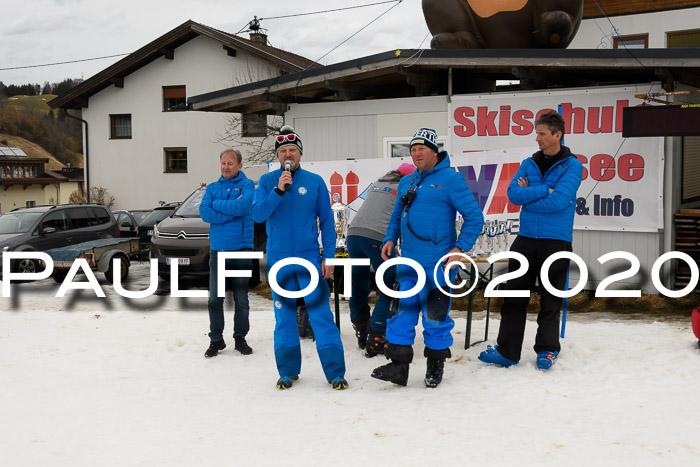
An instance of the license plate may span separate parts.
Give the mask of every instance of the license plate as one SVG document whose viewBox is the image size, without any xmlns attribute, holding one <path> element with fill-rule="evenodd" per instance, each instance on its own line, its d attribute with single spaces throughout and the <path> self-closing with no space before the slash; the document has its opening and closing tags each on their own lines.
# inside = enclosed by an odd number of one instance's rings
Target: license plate
<svg viewBox="0 0 700 467">
<path fill-rule="evenodd" d="M 172 261 L 176 261 L 178 265 L 190 265 L 190 258 L 174 258 L 166 257 L 166 264 L 170 265 Z"/>
<path fill-rule="evenodd" d="M 147 235 L 152 236 L 153 234 L 153 230 L 147 230 Z"/>
</svg>

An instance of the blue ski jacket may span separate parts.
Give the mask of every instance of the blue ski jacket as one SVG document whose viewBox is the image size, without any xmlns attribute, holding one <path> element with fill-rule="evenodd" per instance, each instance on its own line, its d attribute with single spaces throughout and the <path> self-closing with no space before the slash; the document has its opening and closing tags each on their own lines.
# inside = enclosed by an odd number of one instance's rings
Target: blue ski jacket
<svg viewBox="0 0 700 467">
<path fill-rule="evenodd" d="M 220 176 L 219 180 L 208 185 L 199 208 L 201 219 L 210 224 L 209 236 L 211 249 L 219 251 L 234 251 L 246 248 L 253 248 L 254 238 L 254 224 L 251 214 L 251 206 L 255 189 L 253 181 L 247 178 L 241 170 L 237 176 L 229 179 Z"/>
<path fill-rule="evenodd" d="M 482 212 L 462 175 L 450 167 L 449 155 L 445 152 L 441 152 L 438 157 L 438 163 L 432 169 L 422 173 L 417 171 L 412 175 L 404 176 L 399 183 L 397 200 L 394 206 L 384 242 L 392 241 L 395 245 L 401 235 L 401 255 L 414 260 L 427 268 L 434 268 L 439 259 L 456 246 L 465 251 L 469 251 L 480 233 L 484 223 L 484 218 Z M 416 195 L 410 206 L 406 208 L 401 198 L 411 190 L 415 190 Z M 464 222 L 458 239 L 456 232 L 456 215 L 457 211 L 463 216 Z"/>
<path fill-rule="evenodd" d="M 576 204 L 576 194 L 582 180 L 582 164 L 570 151 L 567 147 L 563 147 L 564 153 L 562 158 L 551 167 L 543 175 L 535 161 L 535 157 L 544 157 L 541 151 L 523 161 L 507 189 L 508 198 L 513 204 L 521 205 L 519 235 L 535 239 L 539 238 L 572 241 L 572 235 Z M 529 187 L 519 187 L 517 180 L 521 177 L 527 177 Z"/>
<path fill-rule="evenodd" d="M 334 220 L 331 208 L 329 192 L 322 177 L 298 167 L 292 174 L 291 190 L 280 195 L 275 189 L 282 173 L 282 168 L 263 175 L 258 182 L 258 187 L 255 191 L 252 208 L 253 219 L 257 222 L 266 222 L 267 242 L 267 255 L 269 259 L 276 260 L 288 257 L 298 257 L 306 259 L 326 259 L 335 257 L 336 239 Z M 319 224 L 321 232 L 323 251 L 321 256 L 319 249 Z"/>
</svg>

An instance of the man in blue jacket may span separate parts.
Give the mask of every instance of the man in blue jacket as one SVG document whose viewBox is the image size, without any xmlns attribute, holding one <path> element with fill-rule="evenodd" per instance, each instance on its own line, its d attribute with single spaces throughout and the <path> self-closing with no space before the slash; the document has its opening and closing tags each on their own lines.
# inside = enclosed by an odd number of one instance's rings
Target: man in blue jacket
<svg viewBox="0 0 700 467">
<path fill-rule="evenodd" d="M 445 264 L 460 260 L 460 254 L 470 250 L 481 231 L 484 222 L 483 215 L 462 175 L 450 167 L 449 155 L 445 152 L 439 152 L 435 130 L 423 128 L 416 133 L 410 143 L 411 155 L 418 172 L 401 179 L 398 188 L 397 200 L 394 206 L 382 249 L 382 257 L 387 261 L 401 235 L 401 256 L 416 261 L 425 271 L 426 285 L 416 294 L 408 298 L 400 299 L 397 312 L 387 323 L 385 356 L 392 361 L 375 369 L 371 377 L 405 386 L 408 380 L 409 366 L 413 358 L 413 346 L 418 318 L 422 316 L 424 344 L 424 354 L 427 359 L 426 386 L 433 388 L 440 384 L 443 375 L 445 359 L 451 357 L 450 348 L 453 342 L 451 334 L 455 322 L 449 317 L 451 298 L 442 292 L 451 290 L 446 284 L 444 276 Z M 409 266 L 398 264 L 396 273 L 400 291 L 408 291 L 417 284 L 417 272 Z M 456 231 L 456 212 L 463 216 L 464 222 L 458 239 Z M 454 281 L 457 270 L 456 266 L 450 270 L 450 280 Z M 447 255 L 447 259 L 438 264 Z"/>
<path fill-rule="evenodd" d="M 299 166 L 304 146 L 292 127 L 284 125 L 276 139 L 275 150 L 282 168 L 263 175 L 260 179 L 253 199 L 252 214 L 256 222 L 265 222 L 268 236 L 267 251 L 267 267 L 269 281 L 273 280 L 272 268 L 281 260 L 292 258 L 292 264 L 281 267 L 276 273 L 276 281 L 279 287 L 289 292 L 305 290 L 311 283 L 312 277 L 309 270 L 293 258 L 300 258 L 311 264 L 318 275 L 318 285 L 303 297 L 315 337 L 317 350 L 327 382 L 336 390 L 346 389 L 344 352 L 338 329 L 335 325 L 329 303 L 329 287 L 326 281 L 333 273 L 333 266 L 326 264 L 326 260 L 335 257 L 336 235 L 329 193 L 324 181 L 320 176 L 304 170 Z M 272 287 L 276 324 L 274 335 L 274 348 L 279 377 L 277 388 L 282 390 L 291 388 L 301 372 L 301 350 L 296 315 L 296 298 L 282 296 Z M 319 247 L 319 225 L 321 230 L 323 250 L 321 255 Z"/>
<path fill-rule="evenodd" d="M 559 323 L 562 299 L 551 294 L 542 286 L 539 278 L 542 265 L 549 256 L 562 251 L 571 252 L 576 196 L 582 177 L 582 165 L 566 146 L 561 144 L 565 129 L 564 119 L 557 113 L 552 111 L 536 120 L 537 140 L 540 150 L 531 157 L 523 161 L 509 185 L 507 192 L 510 203 L 521 205 L 520 220 L 520 230 L 510 250 L 523 254 L 530 264 L 525 275 L 507 281 L 506 290 L 533 290 L 536 278 L 540 284 L 540 307 L 534 349 L 537 354 L 537 367 L 541 370 L 549 370 L 561 351 L 559 340 Z M 490 346 L 478 356 L 481 361 L 506 367 L 517 364 L 520 360 L 526 321 L 526 309 L 530 299 L 529 295 L 525 297 L 506 297 L 501 308 L 501 320 L 496 348 Z M 565 286 L 569 259 L 559 259 L 550 266 L 548 277 L 553 287 L 562 291 Z M 520 267 L 518 260 L 510 259 L 508 271 L 514 271 Z"/>
<path fill-rule="evenodd" d="M 221 178 L 217 181 L 208 185 L 200 205 L 200 215 L 202 220 L 210 224 L 209 236 L 210 240 L 210 269 L 208 306 L 210 322 L 210 345 L 204 356 L 208 358 L 213 357 L 226 347 L 223 337 L 224 325 L 223 305 L 225 292 L 218 289 L 218 257 L 221 252 L 236 251 L 253 251 L 254 225 L 250 211 L 254 192 L 254 184 L 242 171 L 242 157 L 239 151 L 232 149 L 225 149 L 220 155 Z M 235 349 L 245 356 L 253 352 L 245 338 L 249 330 L 248 278 L 244 277 L 231 278 L 235 306 L 234 317 L 234 331 Z M 231 259 L 226 259 L 226 270 L 251 270 L 252 259 Z"/>
</svg>

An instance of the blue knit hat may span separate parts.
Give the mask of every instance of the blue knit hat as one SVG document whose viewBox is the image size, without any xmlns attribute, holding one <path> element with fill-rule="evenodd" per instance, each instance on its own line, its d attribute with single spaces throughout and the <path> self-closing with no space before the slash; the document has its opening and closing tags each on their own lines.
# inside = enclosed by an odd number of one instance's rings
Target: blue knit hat
<svg viewBox="0 0 700 467">
<path fill-rule="evenodd" d="M 416 132 L 414 136 L 410 142 L 410 147 L 416 144 L 420 144 L 424 145 L 428 147 L 438 154 L 439 148 L 437 142 L 437 134 L 435 130 L 423 128 Z"/>
</svg>

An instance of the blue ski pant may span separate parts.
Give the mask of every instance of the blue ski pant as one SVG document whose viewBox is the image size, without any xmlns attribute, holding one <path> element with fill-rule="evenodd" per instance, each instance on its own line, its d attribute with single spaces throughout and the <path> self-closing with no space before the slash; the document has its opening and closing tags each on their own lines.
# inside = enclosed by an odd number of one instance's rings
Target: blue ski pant
<svg viewBox="0 0 700 467">
<path fill-rule="evenodd" d="M 455 323 L 449 315 L 451 303 L 451 297 L 443 293 L 439 288 L 451 292 L 450 288 L 446 286 L 442 266 L 437 273 L 438 284 L 436 284 L 433 277 L 433 268 L 425 268 L 426 282 L 422 289 L 411 297 L 399 299 L 398 309 L 395 315 L 388 320 L 386 336 L 388 343 L 402 345 L 413 345 L 416 334 L 415 327 L 418 323 L 419 316 L 422 317 L 424 343 L 429 349 L 440 350 L 449 348 L 453 343 L 451 332 Z M 417 273 L 412 267 L 398 264 L 396 274 L 400 291 L 408 291 L 417 284 Z M 458 267 L 450 270 L 450 279 L 453 283 L 456 276 Z"/>
<path fill-rule="evenodd" d="M 371 286 L 371 271 L 369 266 L 352 266 L 352 295 L 349 301 L 351 320 L 355 320 L 367 304 Z M 347 239 L 348 254 L 350 258 L 368 258 L 372 268 L 376 271 L 383 262 L 381 255 L 382 242 L 364 236 L 350 235 Z M 385 332 L 391 298 L 380 292 L 371 315 L 370 324 L 373 331 L 380 332 Z M 391 267 L 386 270 L 383 279 L 386 286 L 392 288 L 395 281 L 396 267 Z M 396 255 L 393 251 L 392 258 Z"/>
<path fill-rule="evenodd" d="M 319 277 L 319 285 L 304 298 L 309 319 L 316 341 L 316 346 L 326 379 L 330 380 L 336 377 L 345 375 L 345 366 L 344 353 L 339 331 L 335 324 L 329 302 L 329 287 L 321 272 L 321 258 L 309 260 L 317 270 Z M 296 298 L 285 298 L 272 289 L 276 322 L 274 333 L 274 348 L 277 367 L 280 377 L 299 375 L 301 370 L 301 349 L 296 316 Z M 283 289 L 289 291 L 304 290 L 310 283 L 311 275 L 305 267 L 300 265 L 286 265 L 277 272 L 277 283 Z M 274 265 L 275 260 L 268 257 L 267 272 Z"/>
</svg>

